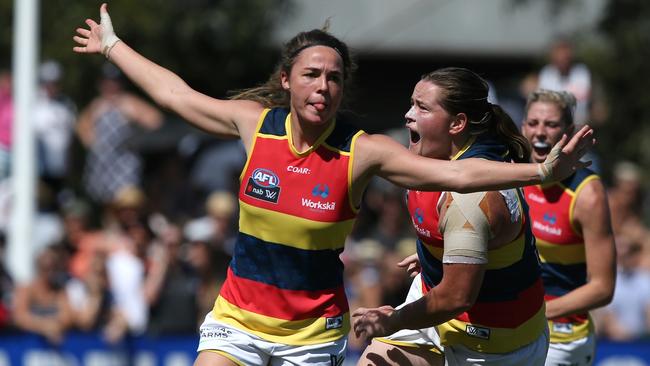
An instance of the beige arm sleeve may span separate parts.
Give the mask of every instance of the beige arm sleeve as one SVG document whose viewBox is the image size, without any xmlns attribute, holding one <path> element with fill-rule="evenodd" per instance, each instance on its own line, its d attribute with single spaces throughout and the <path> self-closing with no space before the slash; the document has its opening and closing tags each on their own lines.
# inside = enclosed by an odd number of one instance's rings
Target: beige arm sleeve
<svg viewBox="0 0 650 366">
<path fill-rule="evenodd" d="M 490 228 L 487 216 L 480 205 L 487 192 L 481 192 L 465 194 L 450 192 L 451 198 L 443 218 L 441 219 L 439 228 L 444 240 L 443 263 L 485 264 L 488 259 L 488 242 L 490 238 Z"/>
</svg>

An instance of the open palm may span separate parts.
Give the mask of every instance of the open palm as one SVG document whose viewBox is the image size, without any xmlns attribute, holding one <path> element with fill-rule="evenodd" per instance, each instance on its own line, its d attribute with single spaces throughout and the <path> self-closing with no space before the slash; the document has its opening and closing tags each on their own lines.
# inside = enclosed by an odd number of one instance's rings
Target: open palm
<svg viewBox="0 0 650 366">
<path fill-rule="evenodd" d="M 102 38 L 103 26 L 91 19 L 86 19 L 85 22 L 88 25 L 89 29 L 81 28 L 76 29 L 77 34 L 72 38 L 78 45 L 73 48 L 73 51 L 79 53 L 100 53 L 102 45 Z M 106 11 L 106 4 L 103 4 L 100 11 Z"/>
<path fill-rule="evenodd" d="M 570 140 L 565 135 L 554 147 L 555 152 L 550 153 L 544 164 L 551 164 L 552 176 L 555 179 L 563 179 L 569 176 L 579 169 L 584 168 L 590 165 L 590 161 L 584 162 L 580 160 L 584 155 L 595 143 L 593 136 L 593 131 L 587 124 L 577 131 Z"/>
</svg>

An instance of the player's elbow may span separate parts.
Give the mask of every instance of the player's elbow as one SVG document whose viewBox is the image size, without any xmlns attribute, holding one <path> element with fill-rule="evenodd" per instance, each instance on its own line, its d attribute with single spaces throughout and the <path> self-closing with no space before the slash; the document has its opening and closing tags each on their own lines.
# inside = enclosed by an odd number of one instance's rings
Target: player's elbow
<svg viewBox="0 0 650 366">
<path fill-rule="evenodd" d="M 614 294 L 614 281 L 602 281 L 604 282 L 595 287 L 598 289 L 595 297 L 596 307 L 602 307 L 610 304 L 613 298 Z"/>
<path fill-rule="evenodd" d="M 453 186 L 454 186 L 452 190 L 462 194 L 471 193 L 472 193 L 476 190 L 472 190 L 471 181 L 464 177 L 464 174 L 459 174 L 458 176 L 459 178 L 453 181 Z"/>
<path fill-rule="evenodd" d="M 600 306 L 605 306 L 611 303 L 613 299 L 614 293 L 614 285 L 612 284 L 611 286 L 607 287 L 602 290 L 601 302 Z"/>
<path fill-rule="evenodd" d="M 467 311 L 471 309 L 475 303 L 475 299 L 472 298 L 468 296 L 467 298 L 460 299 L 456 304 L 456 310 L 458 313 L 462 313 Z"/>
<path fill-rule="evenodd" d="M 473 185 L 475 185 L 474 181 L 476 181 L 477 177 L 473 175 L 470 169 L 463 168 L 460 162 L 453 162 L 455 165 L 449 165 L 444 175 L 444 179 L 439 179 L 439 173 L 435 172 L 431 172 L 436 174 L 436 177 L 427 178 L 427 180 L 438 181 L 437 185 L 432 187 L 427 186 L 425 190 L 433 189 L 438 191 L 441 186 L 445 190 L 461 193 L 471 193 L 477 190 L 476 189 L 472 190 Z"/>
<path fill-rule="evenodd" d="M 475 296 L 473 296 L 469 293 L 465 293 L 458 291 L 456 295 L 449 298 L 448 307 L 448 311 L 456 316 L 465 312 L 471 309 L 475 302 Z"/>
</svg>

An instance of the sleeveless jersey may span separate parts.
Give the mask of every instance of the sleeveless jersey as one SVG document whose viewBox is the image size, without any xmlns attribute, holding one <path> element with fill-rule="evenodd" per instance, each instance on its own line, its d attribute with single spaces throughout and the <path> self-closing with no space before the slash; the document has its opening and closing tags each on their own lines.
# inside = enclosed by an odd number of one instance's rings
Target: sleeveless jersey
<svg viewBox="0 0 650 366">
<path fill-rule="evenodd" d="M 333 122 L 311 148 L 299 153 L 292 144 L 289 110 L 276 108 L 262 112 L 252 147 L 240 178 L 239 203 L 240 207 L 239 232 L 226 280 L 215 303 L 212 315 L 215 319 L 254 334 L 268 341 L 292 345 L 305 345 L 333 341 L 346 336 L 350 329 L 349 310 L 343 284 L 343 265 L 339 257 L 357 214 L 350 195 L 351 175 L 355 140 L 364 132 L 339 121 Z"/>
<path fill-rule="evenodd" d="M 572 176 L 563 181 L 542 185 L 524 187 L 525 197 L 529 206 L 533 233 L 536 237 L 537 247 L 542 264 L 542 276 L 546 293 L 545 297 L 547 301 L 561 296 L 585 284 L 587 279 L 587 273 L 584 240 L 574 221 L 573 212 L 576 198 L 585 184 L 595 179 L 599 179 L 595 173 L 588 169 L 581 169 Z M 594 329 L 587 313 L 549 320 L 549 327 L 551 334 L 551 343 L 565 343 L 586 337 Z"/>
<path fill-rule="evenodd" d="M 477 300 L 471 308 L 454 319 L 437 326 L 442 345 L 452 345 L 460 344 L 473 350 L 486 353 L 505 353 L 513 351 L 536 340 L 546 328 L 545 308 L 543 298 L 543 287 L 540 275 L 538 258 L 527 215 L 527 208 L 521 191 L 515 190 L 522 228 L 517 238 L 508 244 L 488 251 L 488 261 L 483 281 Z M 443 276 L 443 238 L 439 230 L 439 214 L 437 208 L 442 192 L 429 192 L 407 191 L 407 203 L 410 215 L 418 236 L 417 250 L 420 261 L 424 293 L 439 284 Z M 510 161 L 507 148 L 495 139 L 488 136 L 470 139 L 467 145 L 451 160 L 475 157 L 499 161 Z"/>
</svg>

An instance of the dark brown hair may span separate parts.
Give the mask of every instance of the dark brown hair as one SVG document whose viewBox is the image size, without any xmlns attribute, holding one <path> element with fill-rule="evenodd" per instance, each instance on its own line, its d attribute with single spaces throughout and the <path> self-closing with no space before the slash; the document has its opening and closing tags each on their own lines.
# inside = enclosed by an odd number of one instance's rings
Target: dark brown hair
<svg viewBox="0 0 650 366">
<path fill-rule="evenodd" d="M 347 83 L 356 67 L 350 55 L 350 53 L 346 44 L 327 32 L 327 23 L 323 29 L 316 29 L 309 31 L 299 33 L 285 44 L 281 56 L 281 58 L 273 73 L 265 83 L 259 86 L 238 91 L 234 93 L 231 99 L 240 99 L 256 101 L 268 108 L 279 107 L 289 107 L 290 103 L 290 93 L 282 87 L 280 76 L 282 72 L 289 74 L 295 62 L 296 58 L 301 52 L 307 48 L 315 46 L 324 46 L 332 48 L 341 56 L 344 68 L 343 73 L 344 81 Z"/>
<path fill-rule="evenodd" d="M 488 132 L 495 134 L 509 149 L 513 160 L 517 162 L 529 162 L 531 150 L 529 143 L 519 130 L 509 115 L 499 106 L 488 102 L 489 84 L 477 74 L 465 68 L 450 67 L 437 70 L 422 76 L 422 80 L 431 82 L 441 89 L 439 104 L 451 115 L 462 113 L 467 114 L 469 133 L 473 135 L 479 135 Z"/>
</svg>

